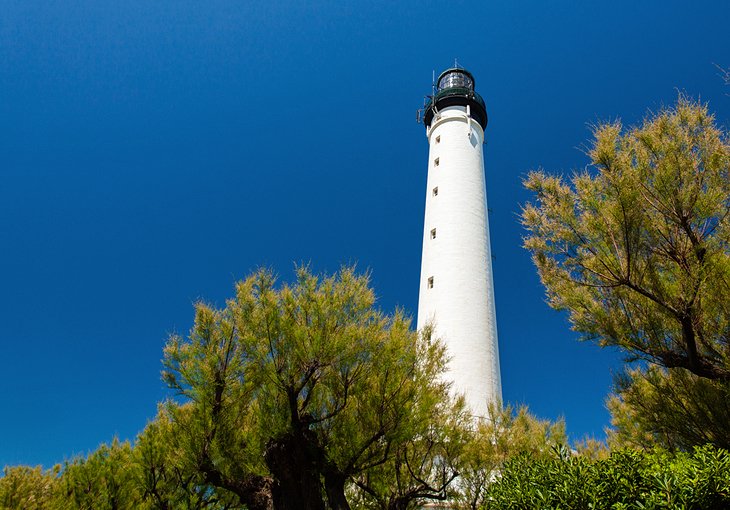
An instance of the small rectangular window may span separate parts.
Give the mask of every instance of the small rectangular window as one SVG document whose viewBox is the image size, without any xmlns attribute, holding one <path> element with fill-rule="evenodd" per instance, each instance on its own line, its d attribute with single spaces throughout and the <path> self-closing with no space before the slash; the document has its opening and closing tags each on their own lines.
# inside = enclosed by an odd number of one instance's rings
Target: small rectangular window
<svg viewBox="0 0 730 510">
<path fill-rule="evenodd" d="M 440 143 L 441 139 L 440 135 L 438 135 L 435 140 L 435 141 L 437 144 Z"/>
<path fill-rule="evenodd" d="M 438 194 L 438 187 L 434 187 L 432 191 L 432 195 L 435 196 L 439 195 Z"/>
<path fill-rule="evenodd" d="M 436 229 L 434 229 L 436 228 L 432 229 L 430 233 L 431 239 L 435 239 L 436 237 Z"/>
<path fill-rule="evenodd" d="M 434 164 L 435 166 L 439 166 L 440 160 L 438 157 L 436 159 L 435 157 Z"/>
<path fill-rule="evenodd" d="M 428 280 L 428 287 L 429 289 L 433 288 L 434 284 L 434 277 L 429 277 Z"/>
</svg>

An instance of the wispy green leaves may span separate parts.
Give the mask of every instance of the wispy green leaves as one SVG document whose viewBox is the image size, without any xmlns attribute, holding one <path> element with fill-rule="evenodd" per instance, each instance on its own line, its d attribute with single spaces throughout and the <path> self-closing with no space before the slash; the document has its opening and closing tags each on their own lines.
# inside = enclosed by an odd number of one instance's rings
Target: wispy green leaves
<svg viewBox="0 0 730 510">
<path fill-rule="evenodd" d="M 524 184 L 535 193 L 535 201 L 524 206 L 521 219 L 528 232 L 524 245 L 533 255 L 551 306 L 568 311 L 574 329 L 604 345 L 620 345 L 630 356 L 670 367 L 682 367 L 704 378 L 730 380 L 728 333 L 730 329 L 729 281 L 730 263 L 730 148 L 726 134 L 718 129 L 706 106 L 681 97 L 676 106 L 648 117 L 640 127 L 624 130 L 620 123 L 603 124 L 594 128 L 594 139 L 588 152 L 592 165 L 568 179 L 549 175 L 542 171 L 531 172 Z"/>
</svg>

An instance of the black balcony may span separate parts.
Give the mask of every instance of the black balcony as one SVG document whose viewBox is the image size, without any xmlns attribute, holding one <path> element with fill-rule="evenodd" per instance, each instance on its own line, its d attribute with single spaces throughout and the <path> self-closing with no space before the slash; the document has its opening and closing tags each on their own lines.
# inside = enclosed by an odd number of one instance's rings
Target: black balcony
<svg viewBox="0 0 730 510">
<path fill-rule="evenodd" d="M 430 98 L 424 109 L 423 121 L 426 126 L 430 126 L 436 113 L 450 106 L 469 106 L 471 115 L 481 125 L 482 129 L 486 128 L 488 120 L 485 103 L 479 94 L 474 91 L 474 78 L 468 71 L 458 68 L 453 68 L 445 71 L 440 75 L 438 81 L 439 87 L 435 95 Z"/>
</svg>

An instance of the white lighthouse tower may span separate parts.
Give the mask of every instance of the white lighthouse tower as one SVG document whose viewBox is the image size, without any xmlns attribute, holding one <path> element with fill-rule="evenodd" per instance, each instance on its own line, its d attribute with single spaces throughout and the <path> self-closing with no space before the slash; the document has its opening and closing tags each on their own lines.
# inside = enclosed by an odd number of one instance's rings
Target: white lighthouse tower
<svg viewBox="0 0 730 510">
<path fill-rule="evenodd" d="M 437 89 L 425 108 L 423 118 L 429 143 L 429 158 L 417 326 L 419 330 L 430 321 L 434 328 L 434 336 L 445 342 L 450 359 L 447 376 L 452 383 L 452 391 L 464 394 L 473 416 L 487 417 L 489 402 L 501 402 L 501 383 L 499 359 L 483 154 L 484 130 L 487 124 L 487 115 L 484 102 L 474 89 L 474 77 L 462 68 L 452 68 L 442 72 L 437 81 Z"/>
</svg>

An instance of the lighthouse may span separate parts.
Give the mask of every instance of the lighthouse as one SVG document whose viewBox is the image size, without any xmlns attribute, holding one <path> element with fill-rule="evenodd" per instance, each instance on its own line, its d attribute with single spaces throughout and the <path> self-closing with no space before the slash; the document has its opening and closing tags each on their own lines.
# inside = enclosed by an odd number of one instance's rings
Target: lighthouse
<svg viewBox="0 0 730 510">
<path fill-rule="evenodd" d="M 475 90 L 475 80 L 471 73 L 461 68 L 450 68 L 438 77 L 435 91 L 422 112 L 429 146 L 428 169 L 417 324 L 419 330 L 429 323 L 433 326 L 433 336 L 444 341 L 450 359 L 446 378 L 452 382 L 452 392 L 463 394 L 474 417 L 487 417 L 489 403 L 501 402 L 501 383 L 485 178 L 483 158 L 483 148 L 487 116 L 485 102 Z"/>
</svg>

